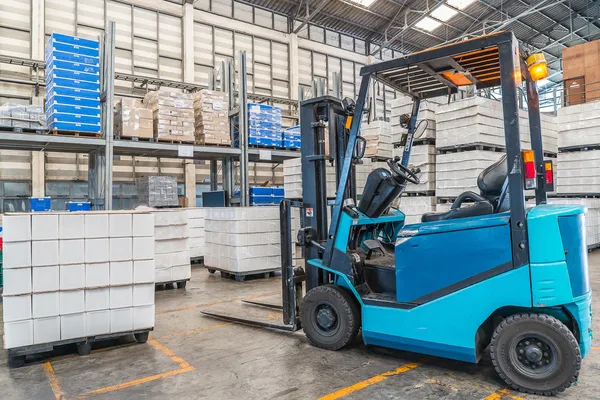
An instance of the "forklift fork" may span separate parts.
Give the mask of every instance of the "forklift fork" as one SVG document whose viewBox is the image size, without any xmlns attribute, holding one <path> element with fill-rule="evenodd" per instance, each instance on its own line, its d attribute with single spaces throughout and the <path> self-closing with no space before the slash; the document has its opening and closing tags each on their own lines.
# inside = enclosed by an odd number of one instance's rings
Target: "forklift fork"
<svg viewBox="0 0 600 400">
<path fill-rule="evenodd" d="M 228 321 L 248 325 L 295 332 L 301 328 L 299 310 L 302 299 L 302 282 L 306 279 L 304 270 L 300 267 L 294 268 L 293 263 L 293 252 L 291 232 L 291 214 L 292 200 L 284 199 L 280 204 L 280 229 L 282 272 L 282 305 L 278 305 L 270 303 L 264 303 L 251 300 L 241 300 L 245 303 L 269 308 L 282 310 L 283 314 L 283 324 L 279 324 L 236 317 L 231 315 L 217 313 L 210 310 L 201 310 L 201 313 L 209 316 Z M 299 206 L 299 203 L 294 203 L 295 206 Z"/>
</svg>

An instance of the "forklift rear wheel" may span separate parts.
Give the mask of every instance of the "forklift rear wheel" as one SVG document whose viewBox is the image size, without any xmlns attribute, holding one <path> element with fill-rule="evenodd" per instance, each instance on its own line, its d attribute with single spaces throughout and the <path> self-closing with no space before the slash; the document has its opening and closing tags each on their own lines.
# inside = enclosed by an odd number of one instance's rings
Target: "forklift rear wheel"
<svg viewBox="0 0 600 400">
<path fill-rule="evenodd" d="M 531 394 L 551 396 L 561 392 L 572 385 L 577 380 L 581 364 L 581 352 L 577 341 L 568 327 L 554 317 L 544 314 L 532 314 L 515 314 L 503 320 L 495 330 L 490 347 L 490 354 L 496 370 L 499 374 L 512 388 Z"/>
<path fill-rule="evenodd" d="M 343 288 L 333 285 L 323 285 L 310 290 L 304 297 L 301 310 L 301 321 L 303 329 L 310 343 L 317 347 L 329 350 L 338 350 L 349 344 L 356 336 L 360 327 L 360 311 L 356 300 Z"/>
</svg>

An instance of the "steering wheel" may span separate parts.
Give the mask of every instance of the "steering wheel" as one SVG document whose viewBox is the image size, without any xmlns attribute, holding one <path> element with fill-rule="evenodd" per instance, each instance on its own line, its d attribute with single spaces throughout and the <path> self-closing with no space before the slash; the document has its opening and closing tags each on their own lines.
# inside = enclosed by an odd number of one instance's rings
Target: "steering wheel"
<svg viewBox="0 0 600 400">
<path fill-rule="evenodd" d="M 415 174 L 417 173 L 406 167 L 400 163 L 400 157 L 395 157 L 387 160 L 387 164 L 392 172 L 395 176 L 394 177 L 398 183 L 409 182 L 416 185 L 420 183 L 420 178 Z"/>
</svg>

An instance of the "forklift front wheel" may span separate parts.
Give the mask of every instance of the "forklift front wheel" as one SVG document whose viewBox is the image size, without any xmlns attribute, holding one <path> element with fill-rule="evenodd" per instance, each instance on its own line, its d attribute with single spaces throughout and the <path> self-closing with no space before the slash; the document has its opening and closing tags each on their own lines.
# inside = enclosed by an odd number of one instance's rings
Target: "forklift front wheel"
<svg viewBox="0 0 600 400">
<path fill-rule="evenodd" d="M 310 290 L 303 299 L 301 311 L 301 321 L 303 329 L 310 343 L 317 347 L 329 350 L 338 350 L 349 344 L 356 336 L 361 324 L 359 307 L 355 299 L 343 288 L 333 285 L 323 285 Z"/>
<path fill-rule="evenodd" d="M 576 339 L 568 327 L 554 317 L 544 314 L 528 313 L 512 315 L 502 321 L 496 329 L 493 335 L 490 347 L 490 354 L 495 368 L 499 374 L 512 388 L 531 394 L 551 396 L 561 392 L 572 385 L 577 380 L 581 364 L 581 352 Z"/>
</svg>

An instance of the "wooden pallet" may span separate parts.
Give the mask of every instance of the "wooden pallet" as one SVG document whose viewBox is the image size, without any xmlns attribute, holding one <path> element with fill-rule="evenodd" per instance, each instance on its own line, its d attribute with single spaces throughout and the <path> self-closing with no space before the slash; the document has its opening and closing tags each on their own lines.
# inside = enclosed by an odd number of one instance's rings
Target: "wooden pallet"
<svg viewBox="0 0 600 400">
<path fill-rule="evenodd" d="M 173 139 L 159 138 L 155 138 L 154 141 L 157 142 L 175 144 L 190 145 L 194 145 L 195 143 L 192 139 L 192 141 L 179 140 Z"/>
<path fill-rule="evenodd" d="M 280 268 L 267 269 L 254 271 L 238 272 L 227 271 L 219 268 L 213 267 L 205 266 L 209 273 L 213 274 L 218 270 L 223 278 L 230 279 L 240 282 L 247 280 L 254 279 L 266 279 L 275 276 L 277 271 L 280 271 Z"/>
<path fill-rule="evenodd" d="M 116 140 L 138 141 L 149 142 L 154 142 L 155 140 L 154 138 L 142 137 L 122 136 L 115 135 L 114 138 Z"/>
<path fill-rule="evenodd" d="M 180 280 L 176 280 L 165 282 L 155 283 L 155 287 L 159 287 L 164 290 L 174 288 L 181 289 L 185 289 L 188 281 L 191 279 L 189 278 L 187 279 Z"/>
<path fill-rule="evenodd" d="M 52 135 L 59 136 L 65 136 L 86 137 L 99 138 L 103 135 L 101 133 L 89 132 L 71 131 L 59 130 L 53 129 L 55 130 L 50 130 L 48 133 Z"/>
<path fill-rule="evenodd" d="M 195 144 L 200 146 L 219 147 L 227 148 L 231 148 L 232 146 L 231 144 L 215 143 L 203 143 L 200 141 L 196 141 Z"/>
<path fill-rule="evenodd" d="M 11 131 L 15 133 L 29 133 L 42 134 L 46 134 L 47 130 L 44 128 L 28 128 L 20 127 L 4 126 L 0 126 L 0 130 L 5 131 Z"/>
</svg>

